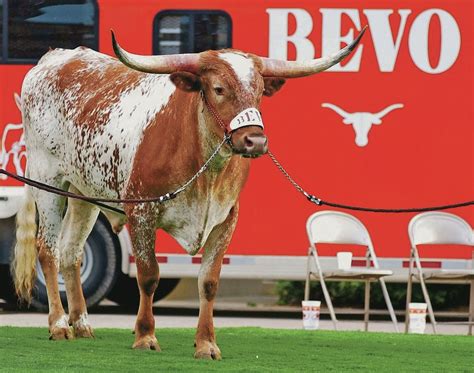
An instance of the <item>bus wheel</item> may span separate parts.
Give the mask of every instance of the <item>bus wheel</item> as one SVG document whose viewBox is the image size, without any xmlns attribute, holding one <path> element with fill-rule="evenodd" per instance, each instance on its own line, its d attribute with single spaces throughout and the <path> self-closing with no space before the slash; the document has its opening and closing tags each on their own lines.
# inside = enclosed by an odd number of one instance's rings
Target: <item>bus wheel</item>
<svg viewBox="0 0 474 373">
<path fill-rule="evenodd" d="M 8 302 L 10 306 L 15 306 L 17 303 L 17 299 L 15 291 L 10 272 L 10 265 L 0 265 L 0 298 Z"/>
<path fill-rule="evenodd" d="M 123 307 L 132 310 L 138 309 L 140 295 L 136 279 L 121 273 L 114 288 L 109 294 L 108 298 Z M 175 278 L 161 278 L 158 287 L 154 294 L 154 302 L 158 301 L 164 298 L 173 291 L 181 279 Z"/>
<path fill-rule="evenodd" d="M 92 308 L 105 298 L 116 283 L 120 271 L 120 257 L 112 233 L 107 224 L 99 218 L 94 227 L 86 242 L 80 272 L 83 291 L 86 302 L 88 308 Z M 37 274 L 36 289 L 32 303 L 35 308 L 43 311 L 48 309 L 48 301 L 45 280 L 39 261 L 37 263 Z M 66 291 L 63 277 L 59 274 L 58 279 L 60 294 L 63 305 L 67 305 Z"/>
<path fill-rule="evenodd" d="M 17 299 L 10 271 L 10 260 L 15 239 L 15 216 L 4 219 L 0 219 L 0 298 L 6 300 L 9 304 L 9 306 L 15 306 L 17 303 Z"/>
</svg>

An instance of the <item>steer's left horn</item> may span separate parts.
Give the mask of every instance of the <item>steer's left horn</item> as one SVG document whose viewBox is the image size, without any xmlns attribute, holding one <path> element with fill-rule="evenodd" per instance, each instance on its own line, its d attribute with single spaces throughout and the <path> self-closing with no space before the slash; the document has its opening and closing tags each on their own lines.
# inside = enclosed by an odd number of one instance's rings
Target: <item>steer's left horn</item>
<svg viewBox="0 0 474 373">
<path fill-rule="evenodd" d="M 172 55 L 150 56 L 137 55 L 128 52 L 121 48 L 117 42 L 113 31 L 111 29 L 113 47 L 115 54 L 120 61 L 130 68 L 147 73 L 168 74 L 179 71 L 185 71 L 193 73 L 197 73 L 199 66 L 199 54 L 180 54 Z"/>
<path fill-rule="evenodd" d="M 263 63 L 263 68 L 262 75 L 268 77 L 294 78 L 306 76 L 314 74 L 328 69 L 341 61 L 355 49 L 368 26 L 365 26 L 357 37 L 353 42 L 337 52 L 325 57 L 308 61 L 285 61 L 268 58 L 261 58 Z"/>
</svg>

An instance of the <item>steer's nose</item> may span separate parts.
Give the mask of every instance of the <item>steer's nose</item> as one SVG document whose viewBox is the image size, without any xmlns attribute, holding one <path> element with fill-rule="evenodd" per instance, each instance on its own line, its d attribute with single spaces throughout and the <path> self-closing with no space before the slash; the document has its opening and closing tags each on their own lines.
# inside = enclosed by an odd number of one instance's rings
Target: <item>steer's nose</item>
<svg viewBox="0 0 474 373">
<path fill-rule="evenodd" d="M 266 136 L 252 134 L 244 136 L 244 141 L 245 153 L 251 155 L 262 155 L 266 153 L 268 149 L 268 141 Z"/>
</svg>

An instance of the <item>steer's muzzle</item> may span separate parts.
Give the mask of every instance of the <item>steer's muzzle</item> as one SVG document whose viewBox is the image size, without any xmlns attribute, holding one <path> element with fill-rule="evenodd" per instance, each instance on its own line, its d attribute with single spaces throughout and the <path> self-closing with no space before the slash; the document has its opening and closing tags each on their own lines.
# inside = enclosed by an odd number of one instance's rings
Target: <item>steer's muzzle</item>
<svg viewBox="0 0 474 373">
<path fill-rule="evenodd" d="M 263 131 L 260 127 L 254 126 L 250 126 L 246 127 L 240 128 L 232 133 L 231 141 L 234 152 L 243 156 L 251 158 L 255 158 L 267 153 L 268 149 L 268 140 Z"/>
</svg>

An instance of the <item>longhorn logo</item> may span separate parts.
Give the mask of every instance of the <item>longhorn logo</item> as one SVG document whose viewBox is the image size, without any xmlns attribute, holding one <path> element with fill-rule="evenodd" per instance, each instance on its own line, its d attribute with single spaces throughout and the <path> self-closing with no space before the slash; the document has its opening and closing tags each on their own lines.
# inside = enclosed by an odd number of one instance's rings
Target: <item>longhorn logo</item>
<svg viewBox="0 0 474 373">
<path fill-rule="evenodd" d="M 5 126 L 3 133 L 1 137 L 0 152 L 0 168 L 6 169 L 11 159 L 16 172 L 19 176 L 23 176 L 24 174 L 22 166 L 22 159 L 26 157 L 26 153 L 24 149 L 25 144 L 24 140 L 23 125 L 22 123 L 18 124 L 12 124 L 10 123 Z M 10 149 L 7 149 L 7 141 L 9 138 L 8 134 L 18 130 L 22 130 L 21 134 L 18 140 L 11 143 Z M 15 93 L 14 96 L 16 104 L 21 112 L 21 100 L 19 95 Z M 0 175 L 0 180 L 8 178 L 4 175 Z"/>
<path fill-rule="evenodd" d="M 389 106 L 377 113 L 363 112 L 357 112 L 349 113 L 334 104 L 328 103 L 323 103 L 321 107 L 329 108 L 331 109 L 343 117 L 343 123 L 347 125 L 351 124 L 355 132 L 355 144 L 362 148 L 368 144 L 368 134 L 373 124 L 374 125 L 380 125 L 384 116 L 393 110 L 403 108 L 404 104 L 393 104 Z"/>
</svg>

